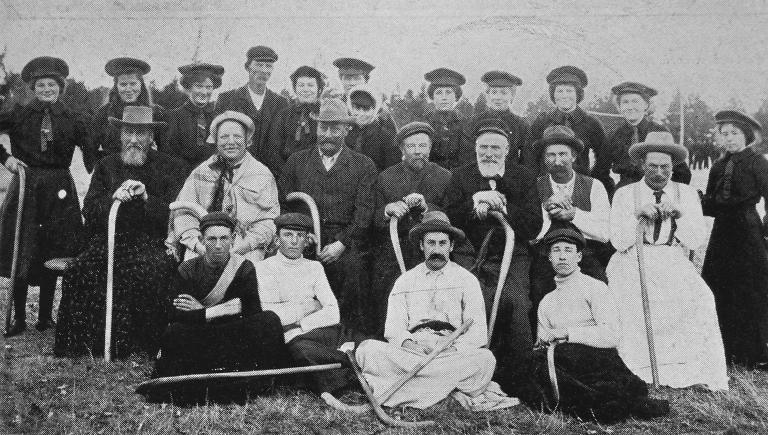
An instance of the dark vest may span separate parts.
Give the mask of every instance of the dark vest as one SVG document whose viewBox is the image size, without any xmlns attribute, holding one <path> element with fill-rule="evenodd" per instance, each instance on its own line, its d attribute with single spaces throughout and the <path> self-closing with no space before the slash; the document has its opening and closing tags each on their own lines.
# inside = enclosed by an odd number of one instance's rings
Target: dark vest
<svg viewBox="0 0 768 435">
<path fill-rule="evenodd" d="M 572 199 L 573 204 L 580 209 L 587 212 L 591 211 L 591 190 L 594 179 L 590 177 L 574 172 L 575 177 Z M 551 197 L 553 193 L 549 174 L 545 174 L 537 178 L 537 186 L 540 198 L 542 203 Z"/>
</svg>

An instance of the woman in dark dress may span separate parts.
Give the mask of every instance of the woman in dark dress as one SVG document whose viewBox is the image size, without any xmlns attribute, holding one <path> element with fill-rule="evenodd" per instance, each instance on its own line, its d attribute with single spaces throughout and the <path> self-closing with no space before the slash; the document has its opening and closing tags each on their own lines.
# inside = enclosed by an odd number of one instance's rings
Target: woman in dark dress
<svg viewBox="0 0 768 435">
<path fill-rule="evenodd" d="M 194 63 L 177 68 L 182 75 L 180 82 L 189 98 L 183 105 L 168 112 L 168 128 L 166 148 L 160 150 L 183 159 L 191 170 L 198 166 L 215 152 L 215 144 L 207 144 L 208 129 L 212 120 L 215 116 L 215 102 L 211 100 L 213 90 L 221 87 L 224 70 L 223 66 L 204 63 Z"/>
<path fill-rule="evenodd" d="M 761 155 L 755 152 L 751 144 L 760 142 L 756 139 L 761 129 L 760 124 L 749 116 L 733 110 L 717 112 L 715 119 L 725 150 L 725 155 L 713 164 L 709 177 L 706 194 L 701 200 L 704 214 L 715 218 L 702 272 L 703 277 L 713 291 L 727 359 L 732 363 L 744 364 L 748 367 L 761 366 L 768 362 L 768 253 L 764 239 L 764 225 L 760 220 L 755 206 L 761 198 L 768 198 L 768 161 Z"/>
<path fill-rule="evenodd" d="M 349 92 L 347 103 L 350 113 L 356 119 L 344 141 L 348 147 L 369 157 L 374 163 L 379 172 L 401 161 L 402 155 L 398 146 L 393 142 L 396 132 L 385 127 L 379 114 L 381 110 L 379 100 L 373 90 L 366 85 L 353 87 Z"/>
<path fill-rule="evenodd" d="M 21 333 L 26 327 L 25 309 L 28 285 L 40 286 L 40 304 L 37 327 L 41 331 L 51 327 L 51 314 L 57 275 L 42 266 L 49 259 L 59 257 L 71 257 L 77 254 L 82 226 L 78 196 L 69 170 L 75 146 L 81 147 L 86 168 L 90 172 L 93 168 L 93 157 L 90 152 L 87 124 L 83 116 L 64 105 L 59 98 L 64 91 L 68 67 L 63 60 L 51 57 L 39 57 L 29 62 L 22 71 L 21 77 L 35 93 L 35 98 L 24 107 L 19 106 L 0 114 L 0 130 L 10 136 L 12 156 L 0 145 L 0 161 L 13 173 L 18 172 L 18 166 L 25 166 L 26 184 L 20 242 L 17 277 L 13 290 L 14 298 L 15 322 L 5 335 L 12 336 Z M 10 277 L 18 199 L 19 179 L 17 175 L 9 185 L 0 216 L 0 276 Z"/>
<path fill-rule="evenodd" d="M 469 122 L 455 107 L 462 95 L 462 85 L 466 83 L 465 77 L 461 74 L 447 68 L 438 68 L 425 74 L 424 78 L 430 83 L 427 89 L 427 94 L 435 108 L 427 114 L 425 121 L 431 125 L 435 132 L 430 160 L 449 170 L 475 159 L 474 146 L 469 136 Z"/>
</svg>

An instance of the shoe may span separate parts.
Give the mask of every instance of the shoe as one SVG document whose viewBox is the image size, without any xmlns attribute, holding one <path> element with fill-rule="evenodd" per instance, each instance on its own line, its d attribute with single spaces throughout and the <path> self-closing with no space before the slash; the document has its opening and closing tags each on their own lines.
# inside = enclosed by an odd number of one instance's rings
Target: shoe
<svg viewBox="0 0 768 435">
<path fill-rule="evenodd" d="M 6 337 L 10 337 L 15 336 L 20 334 L 26 330 L 26 323 L 22 321 L 21 322 L 17 321 L 18 322 L 14 322 L 12 326 L 5 332 L 4 336 Z"/>
<path fill-rule="evenodd" d="M 643 398 L 634 403 L 630 411 L 633 416 L 642 420 L 655 418 L 667 415 L 670 411 L 669 403 L 667 400 L 648 398 Z"/>
<path fill-rule="evenodd" d="M 50 328 L 55 328 L 55 322 L 54 322 L 50 319 L 46 319 L 42 320 L 39 320 L 37 324 L 36 325 L 36 329 L 41 332 L 46 330 Z"/>
</svg>

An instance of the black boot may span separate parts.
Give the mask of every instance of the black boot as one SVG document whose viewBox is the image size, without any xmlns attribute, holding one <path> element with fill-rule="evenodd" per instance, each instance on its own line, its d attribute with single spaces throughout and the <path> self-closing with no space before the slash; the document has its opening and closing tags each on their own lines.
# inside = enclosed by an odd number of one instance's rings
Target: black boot
<svg viewBox="0 0 768 435">
<path fill-rule="evenodd" d="M 40 283 L 39 308 L 38 313 L 38 321 L 36 327 L 37 331 L 44 331 L 55 326 L 55 324 L 52 320 L 52 312 L 53 302 L 57 280 L 57 275 L 53 272 L 46 269 L 45 271 L 41 272 Z"/>
<path fill-rule="evenodd" d="M 16 320 L 12 325 L 5 333 L 4 336 L 6 337 L 10 337 L 15 336 L 20 334 L 26 330 L 26 322 L 22 320 L 22 321 Z"/>
</svg>

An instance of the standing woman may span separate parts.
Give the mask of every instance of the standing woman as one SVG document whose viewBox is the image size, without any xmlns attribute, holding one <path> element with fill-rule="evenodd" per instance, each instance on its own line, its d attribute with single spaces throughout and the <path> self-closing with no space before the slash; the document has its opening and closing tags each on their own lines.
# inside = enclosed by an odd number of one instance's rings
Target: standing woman
<svg viewBox="0 0 768 435">
<path fill-rule="evenodd" d="M 26 314 L 25 309 L 28 286 L 40 286 L 40 298 L 37 329 L 42 331 L 52 326 L 51 314 L 57 275 L 42 266 L 46 260 L 58 257 L 74 257 L 78 252 L 80 235 L 83 228 L 77 193 L 69 170 L 75 146 L 81 147 L 86 168 L 91 173 L 94 161 L 88 141 L 88 129 L 83 115 L 65 106 L 60 100 L 69 71 L 68 65 L 61 59 L 52 57 L 39 57 L 32 60 L 23 68 L 21 76 L 34 92 L 35 98 L 24 107 L 18 106 L 0 115 L 0 130 L 10 136 L 12 156 L 0 145 L 0 160 L 12 173 L 18 173 L 18 166 L 23 166 L 26 174 L 26 182 L 16 282 L 13 289 L 15 322 L 5 335 L 9 337 L 19 334 L 26 329 Z M 0 215 L 0 276 L 10 277 L 18 201 L 19 177 L 14 177 L 4 201 Z"/>
<path fill-rule="evenodd" d="M 168 123 L 167 146 L 162 151 L 185 160 L 191 170 L 198 166 L 215 152 L 215 146 L 206 142 L 209 127 L 212 120 L 215 116 L 215 103 L 212 99 L 213 91 L 221 86 L 224 70 L 223 66 L 204 63 L 194 63 L 177 68 L 182 75 L 180 83 L 189 98 L 183 105 L 168 112 Z"/>
<path fill-rule="evenodd" d="M 725 148 L 726 154 L 713 164 L 709 177 L 706 194 L 701 201 L 704 214 L 715 218 L 702 272 L 703 277 L 713 292 L 728 362 L 743 364 L 750 368 L 768 364 L 768 253 L 764 239 L 764 229 L 755 206 L 761 197 L 768 199 L 768 161 L 761 155 L 755 152 L 751 145 L 759 142 L 760 124 L 751 117 L 734 110 L 723 110 L 714 115 L 718 133 Z"/>
<path fill-rule="evenodd" d="M 97 161 L 107 155 L 119 153 L 121 149 L 120 133 L 119 129 L 110 124 L 108 118 L 112 117 L 120 119 L 125 106 L 148 106 L 153 108 L 153 121 L 167 122 L 166 110 L 161 106 L 152 103 L 152 97 L 144 81 L 144 76 L 152 69 L 147 63 L 138 59 L 126 57 L 121 57 L 109 60 L 105 66 L 105 70 L 114 80 L 114 84 L 109 93 L 108 102 L 97 110 L 92 123 L 92 144 Z M 157 149 L 162 150 L 166 143 L 166 129 L 158 129 L 154 132 Z"/>
<path fill-rule="evenodd" d="M 456 106 L 462 95 L 462 85 L 467 82 L 463 75 L 455 71 L 445 68 L 438 68 L 425 74 L 424 78 L 430 83 L 427 89 L 427 94 L 434 106 L 434 111 L 428 114 L 426 120 L 435 131 L 430 160 L 449 170 L 475 160 L 474 147 L 470 142 L 467 132 L 467 120 L 456 110 Z"/>
</svg>

